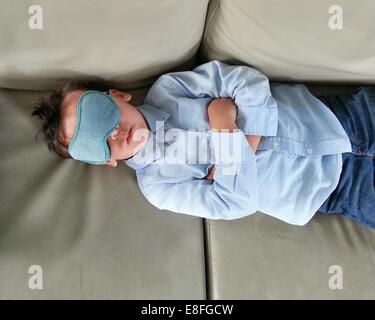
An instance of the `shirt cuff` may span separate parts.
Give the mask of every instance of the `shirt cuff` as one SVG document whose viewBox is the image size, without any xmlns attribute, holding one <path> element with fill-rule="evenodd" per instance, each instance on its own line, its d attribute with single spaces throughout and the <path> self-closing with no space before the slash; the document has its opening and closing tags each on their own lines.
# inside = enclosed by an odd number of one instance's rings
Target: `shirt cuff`
<svg viewBox="0 0 375 320">
<path fill-rule="evenodd" d="M 250 111 L 245 114 L 241 114 L 241 110 L 249 109 L 249 107 L 245 108 L 238 107 L 238 113 L 239 111 L 238 120 L 238 127 L 242 129 L 245 135 L 270 136 L 277 136 L 278 118 L 278 108 L 276 107 L 269 108 L 261 107 L 250 107 Z"/>
<path fill-rule="evenodd" d="M 213 151 L 214 159 L 214 163 L 220 165 L 229 165 L 245 163 L 254 159 L 255 155 L 254 151 L 251 148 L 244 134 L 241 130 L 238 130 L 234 132 L 221 132 L 211 131 L 211 147 Z"/>
</svg>

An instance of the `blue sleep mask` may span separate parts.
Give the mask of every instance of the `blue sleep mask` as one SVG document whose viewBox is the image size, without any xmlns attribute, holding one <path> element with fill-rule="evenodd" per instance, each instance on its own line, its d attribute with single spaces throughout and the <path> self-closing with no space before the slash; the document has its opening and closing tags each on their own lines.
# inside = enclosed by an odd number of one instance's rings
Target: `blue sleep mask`
<svg viewBox="0 0 375 320">
<path fill-rule="evenodd" d="M 110 150 L 107 141 L 108 138 L 117 127 L 120 121 L 120 111 L 115 101 L 108 94 L 96 91 L 86 91 L 80 98 L 77 105 L 77 126 L 75 134 L 72 141 L 69 146 L 68 151 L 72 158 L 92 164 L 103 164 L 110 159 Z"/>
</svg>

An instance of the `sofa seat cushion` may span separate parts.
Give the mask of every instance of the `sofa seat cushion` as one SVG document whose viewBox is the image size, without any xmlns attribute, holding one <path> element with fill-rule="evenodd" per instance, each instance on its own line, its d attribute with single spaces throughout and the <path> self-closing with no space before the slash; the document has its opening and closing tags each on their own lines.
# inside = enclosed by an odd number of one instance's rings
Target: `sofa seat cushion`
<svg viewBox="0 0 375 320">
<path fill-rule="evenodd" d="M 339 215 L 323 215 L 318 212 L 308 224 L 302 227 L 288 224 L 259 212 L 254 215 L 235 221 L 223 221 L 205 220 L 205 229 L 207 234 L 208 288 L 209 296 L 215 299 L 375 299 L 375 230 L 368 229 Z M 343 94 L 353 94 L 357 87 L 353 85 L 308 84 L 308 88 L 315 96 Z"/>
<path fill-rule="evenodd" d="M 116 168 L 88 165 L 72 160 L 64 160 L 48 152 L 43 140 L 34 141 L 39 123 L 30 117 L 30 104 L 44 93 L 0 89 L 0 125 L 1 129 L 0 144 L 1 151 L 0 168 L 0 299 L 205 299 L 205 285 L 202 219 L 189 216 L 162 213 L 148 203 L 139 190 L 133 170 L 122 163 Z M 43 290 L 29 290 L 28 283 L 30 277 L 29 268 L 34 265 L 42 266 L 43 273 Z M 142 100 L 138 91 L 132 91 L 135 100 Z"/>
<path fill-rule="evenodd" d="M 259 213 L 236 221 L 207 221 L 209 271 L 209 296 L 214 299 L 375 299 L 375 294 L 375 231 L 360 226 L 340 216 L 318 214 L 304 227 L 290 225 L 265 215 Z"/>
</svg>

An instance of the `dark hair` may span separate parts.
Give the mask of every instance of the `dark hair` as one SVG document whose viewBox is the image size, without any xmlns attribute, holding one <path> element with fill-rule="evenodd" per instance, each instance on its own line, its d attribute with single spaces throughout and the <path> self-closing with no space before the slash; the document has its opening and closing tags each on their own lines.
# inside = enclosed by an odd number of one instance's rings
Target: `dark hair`
<svg viewBox="0 0 375 320">
<path fill-rule="evenodd" d="M 39 118 L 42 122 L 42 126 L 40 131 L 42 131 L 49 151 L 53 151 L 63 158 L 71 158 L 68 152 L 68 145 L 59 140 L 59 134 L 58 136 L 61 120 L 61 109 L 64 99 L 68 93 L 77 90 L 89 90 L 106 91 L 109 89 L 108 85 L 97 82 L 88 82 L 77 80 L 70 80 L 63 85 L 60 89 L 55 90 L 50 96 L 41 98 L 38 102 L 33 105 L 34 111 L 30 114 Z"/>
</svg>

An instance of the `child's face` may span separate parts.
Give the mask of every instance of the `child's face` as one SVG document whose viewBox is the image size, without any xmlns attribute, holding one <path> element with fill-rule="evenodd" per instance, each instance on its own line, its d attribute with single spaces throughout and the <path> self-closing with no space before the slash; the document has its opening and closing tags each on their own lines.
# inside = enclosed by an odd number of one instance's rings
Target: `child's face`
<svg viewBox="0 0 375 320">
<path fill-rule="evenodd" d="M 133 156 L 146 142 L 149 135 L 148 131 L 149 127 L 142 114 L 132 105 L 129 102 L 132 98 L 130 94 L 115 90 L 110 90 L 110 95 L 115 101 L 120 110 L 121 118 L 119 126 L 110 136 L 107 141 L 111 152 L 111 157 L 106 164 L 115 167 L 117 166 L 117 160 L 122 160 Z M 77 104 L 80 97 L 85 91 L 79 90 L 68 93 L 63 102 L 61 115 L 62 119 L 59 134 L 59 140 L 63 142 L 65 145 L 69 145 L 75 133 L 77 122 Z M 135 139 L 134 134 L 137 130 L 141 130 L 136 132 L 142 132 L 140 139 Z"/>
</svg>

